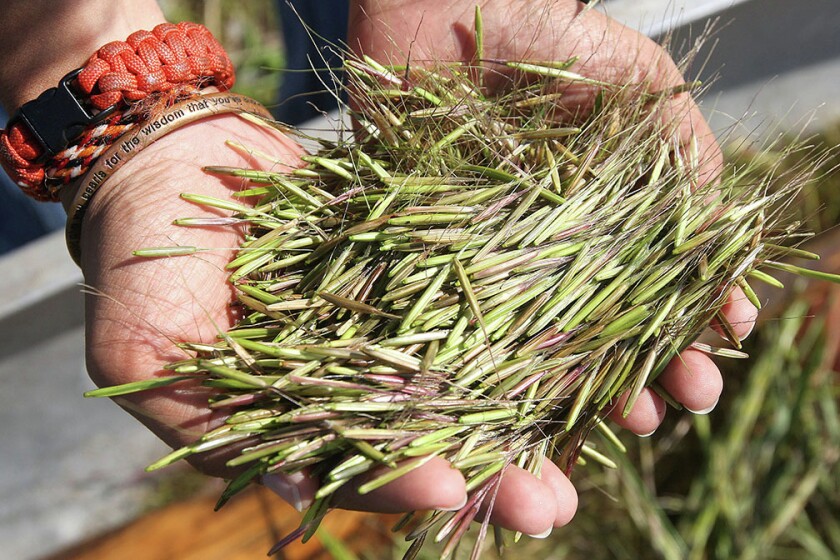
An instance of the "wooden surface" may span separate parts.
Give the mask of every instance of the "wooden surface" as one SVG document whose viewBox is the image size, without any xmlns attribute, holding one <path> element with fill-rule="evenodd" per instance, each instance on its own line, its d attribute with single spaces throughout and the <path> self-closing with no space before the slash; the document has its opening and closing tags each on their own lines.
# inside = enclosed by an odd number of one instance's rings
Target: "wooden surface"
<svg viewBox="0 0 840 560">
<path fill-rule="evenodd" d="M 150 513 L 119 529 L 51 556 L 47 560 L 110 560 L 121 558 L 136 560 L 237 560 L 263 559 L 274 544 L 298 526 L 300 514 L 265 488 L 255 487 L 238 496 L 217 512 L 213 511 L 217 494 L 199 497 L 173 504 Z M 390 528 L 398 517 L 335 510 L 326 517 L 321 527 L 351 550 L 368 558 L 387 558 Z M 327 560 L 334 557 L 324 549 L 317 535 L 306 544 L 294 543 L 273 557 L 288 560 Z"/>
</svg>

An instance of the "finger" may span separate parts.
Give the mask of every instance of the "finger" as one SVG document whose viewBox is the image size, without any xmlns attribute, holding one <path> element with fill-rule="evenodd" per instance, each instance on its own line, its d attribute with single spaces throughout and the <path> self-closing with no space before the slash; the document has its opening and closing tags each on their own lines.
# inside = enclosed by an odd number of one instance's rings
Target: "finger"
<svg viewBox="0 0 840 560">
<path fill-rule="evenodd" d="M 699 414 L 706 414 L 713 409 L 719 400 L 723 387 L 723 381 L 720 371 L 711 359 L 705 354 L 697 350 L 687 349 L 670 362 L 658 379 L 663 388 L 678 402 L 690 411 Z"/>
<path fill-rule="evenodd" d="M 377 476 L 388 472 L 387 468 L 379 469 L 365 476 L 361 476 L 336 492 L 334 505 L 346 509 L 386 513 L 393 513 L 432 509 L 454 511 L 466 505 L 467 498 L 465 481 L 460 472 L 444 459 L 435 457 L 425 464 L 382 486 L 363 495 L 357 491 L 361 485 Z"/>
<path fill-rule="evenodd" d="M 577 510 L 578 502 L 578 495 L 571 481 L 556 464 L 546 458 L 543 463 L 540 477 L 543 482 L 553 490 L 556 501 L 556 506 L 554 523 L 553 527 L 560 527 L 570 523 Z"/>
<path fill-rule="evenodd" d="M 549 475 L 550 480 L 541 480 L 529 472 L 515 465 L 509 465 L 505 470 L 492 502 L 491 523 L 507 529 L 538 537 L 548 536 L 558 517 L 558 503 L 556 485 L 565 499 L 567 490 L 553 477 Z M 568 513 L 564 512 L 559 518 L 563 519 Z M 493 498 L 492 491 L 488 499 Z"/>
<path fill-rule="evenodd" d="M 686 83 L 679 68 L 667 51 L 653 40 L 594 10 L 588 10 L 573 19 L 567 33 L 576 38 L 575 47 L 568 55 L 591 52 L 573 69 L 588 77 L 613 84 L 638 84 L 651 93 L 664 92 Z M 714 134 L 690 93 L 680 93 L 671 96 L 657 108 L 658 117 L 663 126 L 663 135 L 667 138 L 674 137 L 684 159 L 696 166 L 698 186 L 711 181 L 722 171 L 723 157 Z M 592 87 L 572 86 L 566 100 L 588 108 L 594 101 L 595 97 Z"/>
<path fill-rule="evenodd" d="M 731 292 L 721 310 L 727 321 L 732 327 L 733 332 L 741 340 L 745 338 L 751 333 L 758 315 L 758 310 L 747 298 L 741 288 L 735 287 Z M 718 321 L 714 320 L 711 327 L 725 338 L 725 332 Z"/>
<path fill-rule="evenodd" d="M 264 486 L 272 491 L 297 510 L 302 511 L 310 506 L 313 502 L 318 486 L 316 480 L 311 477 L 307 471 L 299 471 L 291 474 L 274 473 L 265 475 L 261 478 L 261 482 Z"/>
<path fill-rule="evenodd" d="M 666 402 L 649 387 L 642 390 L 629 413 L 625 416 L 623 412 L 629 398 L 629 393 L 624 393 L 617 399 L 609 417 L 621 427 L 629 430 L 637 435 L 645 437 L 654 433 L 664 419 L 666 411 Z"/>
</svg>

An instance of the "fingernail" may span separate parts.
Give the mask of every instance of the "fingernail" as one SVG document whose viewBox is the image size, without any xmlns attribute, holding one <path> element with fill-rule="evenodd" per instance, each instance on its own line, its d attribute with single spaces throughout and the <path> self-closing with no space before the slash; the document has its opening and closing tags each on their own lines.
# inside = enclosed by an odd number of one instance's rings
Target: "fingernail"
<svg viewBox="0 0 840 560">
<path fill-rule="evenodd" d="M 264 486 L 273 492 L 300 512 L 307 508 L 311 505 L 312 501 L 303 499 L 300 493 L 299 486 L 304 477 L 303 473 L 295 473 L 290 475 L 272 474 L 263 475 L 261 481 Z"/>
<path fill-rule="evenodd" d="M 541 533 L 533 535 L 528 535 L 532 538 L 539 539 L 544 539 L 550 536 L 551 532 L 552 534 L 553 527 L 549 527 L 547 530 Z"/>
<path fill-rule="evenodd" d="M 637 434 L 638 437 L 643 438 L 647 438 L 652 436 L 657 430 L 655 427 L 654 429 L 647 433 L 641 434 Z"/>
<path fill-rule="evenodd" d="M 467 503 L 469 495 L 465 494 L 461 502 L 454 506 L 437 508 L 438 510 L 443 511 L 458 511 L 465 507 Z"/>
<path fill-rule="evenodd" d="M 685 407 L 688 411 L 694 414 L 699 415 L 704 415 L 708 414 L 713 411 L 716 407 L 719 401 L 715 401 L 711 406 L 704 409 L 698 410 L 694 410 L 688 407 Z"/>
</svg>

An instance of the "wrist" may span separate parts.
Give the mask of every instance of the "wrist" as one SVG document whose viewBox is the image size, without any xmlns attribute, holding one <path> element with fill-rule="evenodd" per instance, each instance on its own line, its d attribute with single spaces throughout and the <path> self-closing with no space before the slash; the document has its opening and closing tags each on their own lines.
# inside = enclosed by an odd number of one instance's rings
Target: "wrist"
<svg viewBox="0 0 840 560">
<path fill-rule="evenodd" d="M 223 48 L 204 26 L 188 22 L 173 24 L 163 22 L 148 30 L 136 30 L 123 41 L 108 41 L 86 59 L 82 66 L 69 72 L 56 87 L 48 88 L 35 99 L 25 103 L 11 116 L 7 130 L 0 131 L 0 161 L 11 177 L 26 193 L 40 200 L 53 200 L 64 185 L 84 174 L 105 150 L 141 120 L 147 118 L 159 104 L 168 105 L 197 95 L 200 88 L 212 85 L 229 91 L 235 80 L 233 67 Z"/>
<path fill-rule="evenodd" d="M 93 197 L 105 183 L 112 183 L 105 191 L 112 188 L 123 167 L 149 148 L 181 128 L 203 120 L 211 121 L 222 115 L 231 113 L 238 114 L 250 123 L 274 135 L 279 133 L 274 127 L 259 119 L 270 119 L 270 114 L 263 106 L 247 97 L 226 92 L 218 92 L 189 98 L 173 104 L 166 103 L 159 111 L 153 111 L 149 119 L 134 127 L 106 150 L 89 169 L 78 185 L 69 185 L 58 192 L 68 214 L 66 230 L 68 249 L 76 262 L 80 262 L 80 242 L 83 219 Z M 180 150 L 164 142 L 163 146 L 168 149 L 155 158 L 163 162 Z M 286 164 L 286 158 L 280 157 L 276 162 L 281 165 Z M 237 127 L 228 125 L 227 129 L 234 133 Z"/>
<path fill-rule="evenodd" d="M 235 114 L 221 114 L 189 124 L 162 137 L 140 152 L 110 177 L 105 187 L 91 200 L 80 229 L 82 270 L 89 271 L 93 262 L 101 262 L 101 251 L 115 254 L 120 261 L 130 256 L 131 251 L 147 247 L 183 245 L 235 247 L 233 240 L 218 244 L 202 238 L 212 232 L 211 236 L 239 236 L 242 232 L 235 228 L 193 227 L 176 227 L 171 224 L 178 218 L 219 216 L 218 212 L 189 202 L 179 197 L 183 192 L 227 199 L 244 186 L 241 181 L 206 173 L 203 168 L 207 165 L 250 168 L 292 169 L 300 166 L 301 147 L 290 137 L 275 129 L 254 124 Z M 231 139 L 258 153 L 271 154 L 276 160 L 269 162 L 232 148 L 227 142 Z"/>
<path fill-rule="evenodd" d="M 0 45 L 0 56 L 4 62 L 0 67 L 0 102 L 10 113 L 48 88 L 53 87 L 69 71 L 79 67 L 101 46 L 111 41 L 124 40 L 129 34 L 140 29 L 150 29 L 166 20 L 154 0 L 82 0 L 71 2 L 56 2 L 52 0 L 14 0 L 6 4 L 0 30 L 4 39 Z"/>
</svg>

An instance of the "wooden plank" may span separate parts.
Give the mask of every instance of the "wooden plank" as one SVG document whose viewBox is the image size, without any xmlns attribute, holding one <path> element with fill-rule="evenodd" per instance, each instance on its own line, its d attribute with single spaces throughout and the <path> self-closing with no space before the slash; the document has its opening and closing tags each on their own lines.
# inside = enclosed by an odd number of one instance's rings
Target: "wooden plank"
<svg viewBox="0 0 840 560">
<path fill-rule="evenodd" d="M 266 557 L 268 550 L 285 535 L 297 527 L 301 514 L 263 487 L 253 487 L 235 498 L 218 512 L 213 511 L 216 495 L 207 495 L 176 503 L 150 513 L 121 528 L 53 555 L 42 560 L 111 560 L 115 558 L 131 558 L 136 560 L 249 560 Z M 326 517 L 321 527 L 332 536 L 344 542 L 349 549 L 358 553 L 387 548 L 391 541 L 389 529 L 399 516 L 376 515 L 342 510 L 333 512 Z M 306 544 L 294 543 L 273 557 L 287 560 L 327 560 L 332 558 L 315 536 Z"/>
</svg>

